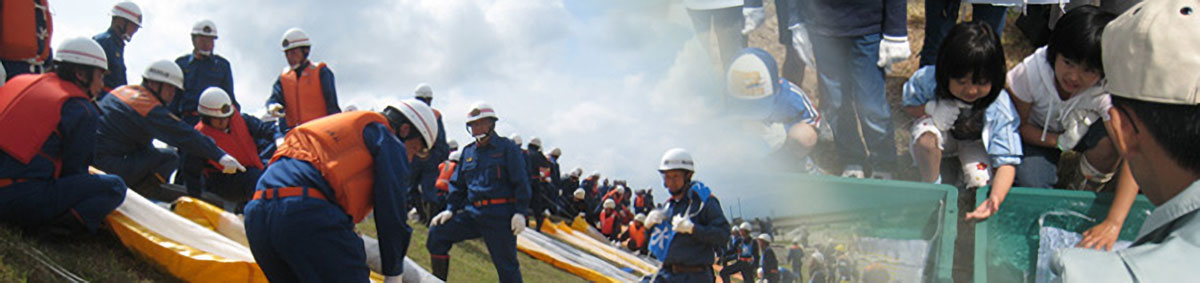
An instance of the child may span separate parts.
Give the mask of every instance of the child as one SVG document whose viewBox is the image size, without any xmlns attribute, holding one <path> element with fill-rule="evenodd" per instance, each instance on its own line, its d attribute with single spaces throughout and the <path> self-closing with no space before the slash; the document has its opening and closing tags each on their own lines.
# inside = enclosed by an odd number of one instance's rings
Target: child
<svg viewBox="0 0 1200 283">
<path fill-rule="evenodd" d="M 905 111 L 916 118 L 912 130 L 912 153 L 919 169 L 921 180 L 927 182 L 940 182 L 941 157 L 957 155 L 962 164 L 963 183 L 968 190 L 992 184 L 992 195 L 974 211 L 966 215 L 970 219 L 985 219 L 996 211 L 1013 183 L 1016 167 L 1021 161 L 1022 150 L 1017 129 L 1020 120 L 1008 95 L 1004 90 L 1005 59 L 998 35 L 984 22 L 973 22 L 955 25 L 939 50 L 939 57 L 952 60 L 939 60 L 935 66 L 928 66 L 918 70 L 904 86 L 903 101 Z M 964 193 L 960 199 L 969 207 L 974 203 L 973 193 Z"/>
<path fill-rule="evenodd" d="M 782 152 L 786 161 L 797 161 L 788 163 L 801 165 L 800 171 L 819 174 L 819 170 L 808 156 L 818 140 L 816 130 L 821 121 L 821 116 L 807 96 L 798 86 L 779 76 L 775 59 L 764 50 L 757 48 L 745 48 L 732 59 L 726 75 L 730 106 L 736 112 L 735 116 L 746 118 L 753 125 L 759 129 L 771 152 Z"/>
<path fill-rule="evenodd" d="M 1116 16 L 1092 6 L 1083 6 L 1071 10 L 1060 19 L 1047 47 L 1040 48 L 1009 72 L 1007 77 L 1014 104 L 1024 123 L 1019 128 L 1022 137 L 1024 155 L 1021 165 L 1017 167 L 1016 184 L 1023 187 L 1052 188 L 1057 182 L 1058 161 L 1062 151 L 1071 150 L 1081 153 L 1078 167 L 1084 180 L 1077 184 L 1065 184 L 1069 188 L 1093 190 L 1112 179 L 1120 159 L 1107 133 L 1107 112 L 1111 105 L 1109 94 L 1101 92 L 1100 81 L 1104 76 L 1101 55 L 1100 39 L 1104 28 Z M 1117 196 L 1105 220 L 1086 232 L 1080 246 L 1110 249 L 1117 237 L 1138 189 L 1131 175 L 1123 172 L 1117 179 Z"/>
</svg>

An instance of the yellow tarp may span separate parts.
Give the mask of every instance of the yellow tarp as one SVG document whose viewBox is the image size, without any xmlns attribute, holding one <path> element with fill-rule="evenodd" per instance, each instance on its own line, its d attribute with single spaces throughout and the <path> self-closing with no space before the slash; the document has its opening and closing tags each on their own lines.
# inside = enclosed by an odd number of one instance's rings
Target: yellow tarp
<svg viewBox="0 0 1200 283">
<path fill-rule="evenodd" d="M 518 236 L 517 246 L 519 250 L 537 259 L 576 275 L 588 281 L 595 282 L 621 282 L 614 278 L 603 275 L 593 270 L 558 259 L 546 252 L 544 248 L 538 244 Z"/>
<path fill-rule="evenodd" d="M 596 256 L 625 267 L 631 268 L 641 275 L 647 275 L 657 272 L 657 268 L 643 260 L 629 253 L 593 239 L 581 232 L 577 231 L 563 223 L 555 223 L 553 228 L 557 230 L 555 233 L 546 233 L 552 237 L 558 239 L 590 253 Z M 544 225 L 543 229 L 550 225 Z"/>
</svg>

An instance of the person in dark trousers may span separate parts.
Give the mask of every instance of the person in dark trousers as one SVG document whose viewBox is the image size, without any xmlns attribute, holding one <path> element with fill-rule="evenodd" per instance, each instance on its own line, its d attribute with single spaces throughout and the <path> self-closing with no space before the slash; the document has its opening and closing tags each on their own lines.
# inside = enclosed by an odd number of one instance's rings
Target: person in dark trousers
<svg viewBox="0 0 1200 283">
<path fill-rule="evenodd" d="M 651 228 L 650 249 L 653 255 L 662 262 L 662 267 L 655 274 L 643 279 L 643 282 L 715 282 L 712 266 L 715 259 L 715 252 L 729 237 L 730 225 L 723 212 L 718 199 L 706 185 L 692 178 L 695 171 L 694 161 L 690 153 L 680 148 L 672 148 L 665 153 L 658 169 L 671 196 L 667 201 L 663 209 L 653 211 L 647 216 L 646 225 Z"/>
<path fill-rule="evenodd" d="M 756 237 L 760 252 L 760 256 L 757 261 L 758 271 L 759 278 L 763 278 L 769 283 L 775 283 L 779 282 L 781 278 L 778 259 L 772 248 L 771 249 L 772 236 L 767 233 L 761 233 Z"/>
</svg>

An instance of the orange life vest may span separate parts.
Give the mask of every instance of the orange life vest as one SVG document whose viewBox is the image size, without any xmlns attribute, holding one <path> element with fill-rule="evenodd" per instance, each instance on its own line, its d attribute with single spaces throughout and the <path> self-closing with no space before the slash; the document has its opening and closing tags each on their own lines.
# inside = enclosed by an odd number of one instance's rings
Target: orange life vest
<svg viewBox="0 0 1200 283">
<path fill-rule="evenodd" d="M 602 200 L 611 199 L 617 204 L 618 208 L 625 206 L 627 199 L 627 194 L 625 194 L 623 189 L 619 189 L 615 187 L 609 191 L 605 196 L 603 196 Z"/>
<path fill-rule="evenodd" d="M 603 235 L 610 236 L 616 230 L 613 224 L 618 223 L 615 218 L 618 218 L 618 211 L 614 209 L 613 210 L 605 209 L 606 211 L 602 212 L 600 216 L 601 224 L 601 232 Z"/>
<path fill-rule="evenodd" d="M 631 224 L 628 228 L 628 232 L 635 245 L 636 249 L 639 249 L 645 246 L 646 240 L 645 226 L 638 224 Z"/>
<path fill-rule="evenodd" d="M 235 108 L 234 114 L 230 117 L 228 132 L 216 128 L 208 125 L 202 122 L 196 124 L 194 128 L 212 139 L 222 150 L 242 163 L 246 167 L 251 168 L 265 169 L 258 154 L 257 147 L 249 132 L 242 115 Z M 208 160 L 215 168 L 221 168 L 222 166 L 214 160 Z"/>
<path fill-rule="evenodd" d="M 149 112 L 157 106 L 161 106 L 161 102 L 146 89 L 138 85 L 125 85 L 113 90 L 111 93 L 119 98 L 124 103 L 143 117 L 147 116 Z"/>
<path fill-rule="evenodd" d="M 438 190 L 440 195 L 448 194 L 449 186 L 449 181 L 458 163 L 448 161 L 438 165 L 440 172 L 435 184 L 435 186 Z"/>
<path fill-rule="evenodd" d="M 327 115 L 326 103 L 320 79 L 320 70 L 325 68 L 325 64 L 321 62 L 307 64 L 298 78 L 295 70 L 290 68 L 281 73 L 280 82 L 282 88 L 287 126 L 292 127 Z"/>
<path fill-rule="evenodd" d="M 52 24 L 51 15 L 46 0 L 11 0 L 2 2 L 0 9 L 0 58 L 7 60 L 26 60 L 33 59 L 39 62 L 44 62 L 50 55 L 50 46 L 52 30 Z M 36 18 L 38 14 L 42 15 L 45 21 L 44 31 L 38 31 L 41 27 L 37 25 Z"/>
<path fill-rule="evenodd" d="M 379 113 L 368 111 L 353 111 L 323 117 L 301 125 L 289 132 L 271 160 L 272 163 L 284 156 L 299 160 L 307 161 L 320 171 L 335 192 L 336 203 L 358 224 L 373 207 L 374 158 L 366 146 L 362 134 L 363 129 L 370 123 L 380 123 L 392 131 L 385 117 Z"/>
<path fill-rule="evenodd" d="M 41 149 L 46 140 L 53 134 L 57 134 L 57 126 L 61 119 L 61 106 L 70 98 L 89 99 L 82 89 L 70 82 L 61 79 L 54 73 L 19 75 L 0 88 L 0 132 L 5 133 L 5 137 L 0 140 L 0 149 L 23 164 L 28 164 L 35 155 L 42 155 L 55 163 L 55 178 L 57 178 L 61 165 L 61 158 L 46 155 Z"/>
</svg>

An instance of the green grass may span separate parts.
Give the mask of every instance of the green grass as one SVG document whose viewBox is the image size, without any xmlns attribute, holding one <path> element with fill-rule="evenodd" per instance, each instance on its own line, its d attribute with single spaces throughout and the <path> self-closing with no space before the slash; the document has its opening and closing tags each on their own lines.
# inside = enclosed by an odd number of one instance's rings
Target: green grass
<svg viewBox="0 0 1200 283">
<path fill-rule="evenodd" d="M 478 238 L 457 243 L 450 253 L 451 262 L 448 279 L 453 282 L 494 282 L 498 278 L 487 249 L 482 239 Z M 521 275 L 526 282 L 582 282 L 581 278 L 521 252 L 517 252 L 520 265 Z M 408 251 L 407 257 L 418 263 L 423 269 L 430 270 L 430 258 L 425 246 L 428 235 L 428 227 L 410 220 L 409 224 L 413 229 Z M 376 233 L 374 223 L 370 221 L 364 221 L 356 227 L 361 233 L 375 237 Z"/>
<path fill-rule="evenodd" d="M 117 238 L 109 231 L 103 230 L 93 235 L 85 235 L 65 237 L 37 236 L 7 224 L 0 224 L 0 282 L 63 282 L 67 280 L 36 259 L 31 253 L 41 252 L 51 261 L 71 273 L 85 280 L 95 282 L 179 282 L 174 277 L 157 269 L 154 265 L 139 258 L 123 246 Z"/>
</svg>

